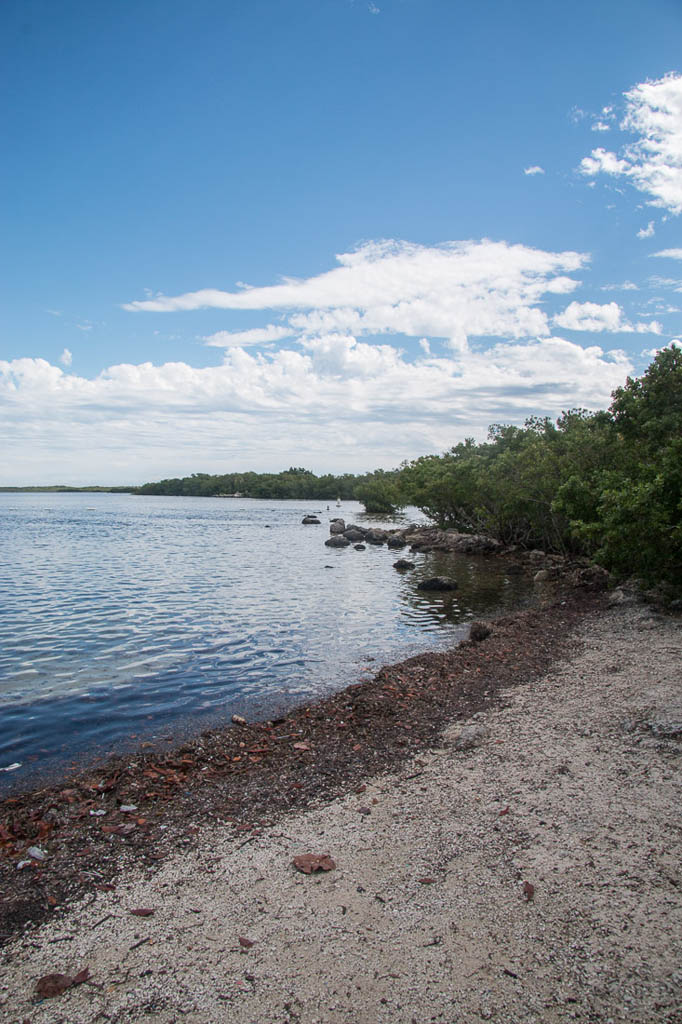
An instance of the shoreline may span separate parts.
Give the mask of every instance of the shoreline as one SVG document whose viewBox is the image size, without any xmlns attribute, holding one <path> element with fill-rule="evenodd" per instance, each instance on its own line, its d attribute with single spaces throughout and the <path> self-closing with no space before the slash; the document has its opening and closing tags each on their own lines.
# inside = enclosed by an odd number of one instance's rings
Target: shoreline
<svg viewBox="0 0 682 1024">
<path fill-rule="evenodd" d="M 492 1020 L 504 1024 L 566 1024 L 581 1021 L 627 1024 L 680 1024 L 682 905 L 680 900 L 679 763 L 682 722 L 679 671 L 682 650 L 679 623 L 631 600 L 581 594 L 574 604 L 496 622 L 494 635 L 439 661 L 421 657 L 383 670 L 357 693 L 356 728 L 363 723 L 400 756 L 372 771 L 371 762 L 352 763 L 341 781 L 324 776 L 339 750 L 339 721 L 330 707 L 311 706 L 304 740 L 285 738 L 288 753 L 270 772 L 285 794 L 292 777 L 305 783 L 299 805 L 272 804 L 263 788 L 265 757 L 231 778 L 229 793 L 241 779 L 241 816 L 236 798 L 230 815 L 215 779 L 193 789 L 194 800 L 149 857 L 130 844 L 133 834 L 108 833 L 110 882 L 90 868 L 81 872 L 89 884 L 39 922 L 20 928 L 1 954 L 0 1021 L 136 1024 L 141 1018 L 163 1024 L 265 1021 L 292 1024 L 384 1024 Z M 322 875 L 300 875 L 291 860 L 302 853 L 330 854 L 336 866 Z M 54 998 L 42 998 L 37 982 L 56 971 L 81 980 Z M 449 697 L 469 685 L 468 701 L 458 714 Z M 208 786 L 223 804 L 195 799 Z M 47 894 L 47 861 L 36 884 Z M 439 670 L 460 681 L 448 691 Z M 82 848 L 72 856 L 82 870 L 87 859 Z M 321 738 L 336 736 L 326 759 Z"/>
<path fill-rule="evenodd" d="M 493 634 L 482 643 L 466 642 L 444 652 L 418 655 L 394 665 L 384 666 L 368 681 L 356 683 L 313 704 L 303 704 L 273 720 L 210 729 L 169 749 L 129 752 L 62 775 L 50 783 L 0 799 L 0 944 L 9 940 L 28 921 L 42 921 L 91 888 L 95 871 L 98 884 L 105 884 L 136 861 L 157 863 L 203 819 L 220 818 L 236 830 L 257 830 L 260 823 L 322 800 L 331 800 L 368 775 L 390 770 L 436 742 L 445 724 L 455 718 L 467 718 L 497 701 L 522 672 L 527 679 L 541 673 L 565 650 L 567 629 L 604 602 L 602 597 L 576 589 L 564 601 L 493 620 Z M 47 856 L 38 862 L 25 852 L 35 846 Z M 15 865 L 29 860 L 20 871 Z"/>
</svg>

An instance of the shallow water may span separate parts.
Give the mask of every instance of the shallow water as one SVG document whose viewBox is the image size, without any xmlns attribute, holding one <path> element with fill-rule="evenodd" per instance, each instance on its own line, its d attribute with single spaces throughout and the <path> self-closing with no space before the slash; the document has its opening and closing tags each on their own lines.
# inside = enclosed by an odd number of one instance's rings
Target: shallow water
<svg viewBox="0 0 682 1024">
<path fill-rule="evenodd" d="M 366 552 L 325 548 L 329 519 L 337 515 L 369 525 L 378 521 L 363 516 L 357 503 L 344 503 L 340 510 L 320 502 L 158 497 L 97 494 L 0 494 L 0 768 L 20 762 L 20 770 L 0 773 L 0 788 L 34 770 L 94 749 L 105 751 L 226 720 L 235 712 L 257 714 L 319 696 L 365 677 L 370 669 L 421 651 L 451 645 L 465 634 L 467 620 L 521 606 L 531 599 L 526 577 L 507 575 L 503 564 L 493 559 L 417 554 L 415 572 L 400 575 L 391 565 L 402 553 L 368 545 Z M 441 573 L 456 576 L 460 587 L 454 595 L 428 594 L 415 589 L 420 578 Z M 302 526 L 303 514 L 319 511 L 322 526 Z"/>
</svg>

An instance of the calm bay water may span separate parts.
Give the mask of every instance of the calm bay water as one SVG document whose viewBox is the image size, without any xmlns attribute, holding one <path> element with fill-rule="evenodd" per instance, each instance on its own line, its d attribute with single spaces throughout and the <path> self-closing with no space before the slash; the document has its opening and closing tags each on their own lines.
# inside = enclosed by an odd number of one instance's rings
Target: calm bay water
<svg viewBox="0 0 682 1024">
<path fill-rule="evenodd" d="M 325 503 L 158 497 L 97 494 L 0 494 L 0 769 L 18 761 L 22 768 L 0 774 L 0 787 L 20 784 L 35 770 L 93 750 L 106 751 L 226 720 L 234 713 L 258 714 L 313 698 L 366 677 L 367 670 L 424 650 L 451 645 L 464 635 L 469 619 L 518 607 L 531 599 L 527 579 L 507 575 L 498 561 L 419 553 L 415 571 L 401 576 L 391 566 L 401 552 L 370 546 L 363 552 L 325 548 L 329 519 L 337 515 L 369 526 L 380 521 L 364 517 L 356 502 L 327 510 Z M 427 575 L 455 574 L 460 586 L 454 596 L 419 592 L 415 584 Z M 301 526 L 303 514 L 319 511 L 322 526 Z"/>
</svg>

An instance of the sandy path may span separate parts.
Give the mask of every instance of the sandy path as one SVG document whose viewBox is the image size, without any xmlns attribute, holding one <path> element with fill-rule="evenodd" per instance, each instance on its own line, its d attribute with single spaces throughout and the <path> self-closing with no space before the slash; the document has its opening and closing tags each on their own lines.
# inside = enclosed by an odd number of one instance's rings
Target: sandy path
<svg viewBox="0 0 682 1024">
<path fill-rule="evenodd" d="M 7 947 L 1 961 L 0 1022 L 95 1022 L 317 1022 L 520 1022 L 682 1022 L 682 913 L 680 895 L 680 754 L 682 738 L 682 641 L 678 621 L 655 616 L 642 606 L 622 604 L 584 622 L 576 636 L 575 654 L 540 681 L 507 691 L 505 705 L 476 716 L 478 746 L 461 751 L 454 726 L 445 736 L 441 748 L 427 752 L 400 773 L 369 780 L 365 791 L 283 821 L 247 842 L 214 828 L 153 872 L 138 873 Z M 93 980 L 43 1002 L 35 1002 L 36 979 L 56 971 L 74 974 L 87 965 Z M 304 876 L 290 866 L 294 854 L 330 852 L 338 867 L 326 875 Z M 154 908 L 149 918 L 130 915 L 132 908 Z"/>
</svg>

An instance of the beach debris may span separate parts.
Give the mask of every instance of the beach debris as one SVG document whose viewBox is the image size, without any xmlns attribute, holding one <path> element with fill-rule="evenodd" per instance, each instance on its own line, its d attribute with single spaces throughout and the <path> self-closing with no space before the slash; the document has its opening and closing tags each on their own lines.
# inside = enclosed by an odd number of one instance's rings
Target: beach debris
<svg viewBox="0 0 682 1024">
<path fill-rule="evenodd" d="M 240 935 L 238 939 L 240 945 L 244 950 L 248 950 L 254 945 L 254 941 Z"/>
<path fill-rule="evenodd" d="M 370 807 L 362 806 L 357 808 L 358 813 L 362 814 L 363 815 L 371 815 L 371 811 Z"/>
<path fill-rule="evenodd" d="M 99 809 L 95 810 L 91 809 L 88 813 L 92 816 L 102 816 L 106 815 L 107 811 L 103 809 Z"/>
<path fill-rule="evenodd" d="M 424 885 L 435 884 L 437 879 L 430 877 L 421 877 L 417 879 L 418 884 L 419 883 Z"/>
<path fill-rule="evenodd" d="M 475 621 L 470 625 L 469 639 L 475 642 L 480 642 L 490 636 L 492 632 L 491 627 L 486 623 L 479 621 Z"/>
<path fill-rule="evenodd" d="M 129 910 L 132 915 L 142 917 L 147 917 L 151 916 L 155 913 L 154 909 L 150 908 L 137 908 Z"/>
<path fill-rule="evenodd" d="M 129 804 L 122 804 L 119 808 L 120 811 L 124 813 L 130 813 L 134 812 L 138 810 L 137 805 Z"/>
<path fill-rule="evenodd" d="M 57 997 L 70 988 L 83 983 L 89 979 L 90 975 L 89 968 L 86 967 L 74 976 L 57 973 L 50 974 L 39 979 L 36 985 L 36 993 L 40 998 L 44 999 Z"/>
<path fill-rule="evenodd" d="M 311 746 L 307 742 L 303 741 L 299 742 L 293 744 L 293 749 L 301 751 L 311 751 Z"/>
<path fill-rule="evenodd" d="M 231 720 L 234 724 L 242 726 L 246 726 L 247 722 L 245 718 L 236 714 L 231 715 Z"/>
<path fill-rule="evenodd" d="M 329 854 L 305 854 L 294 857 L 292 864 L 299 871 L 306 874 L 310 874 L 319 871 L 330 871 L 336 868 L 336 864 Z"/>
<path fill-rule="evenodd" d="M 526 901 L 530 901 L 533 899 L 535 891 L 533 884 L 525 880 L 522 885 L 522 891 Z"/>
<path fill-rule="evenodd" d="M 11 764 L 0 768 L 0 771 L 5 772 L 9 772 L 14 771 L 22 767 L 22 763 L 16 762 Z"/>
<path fill-rule="evenodd" d="M 27 852 L 28 856 L 36 860 L 41 861 L 45 861 L 47 858 L 47 853 L 39 847 L 33 846 L 28 848 Z"/>
</svg>

